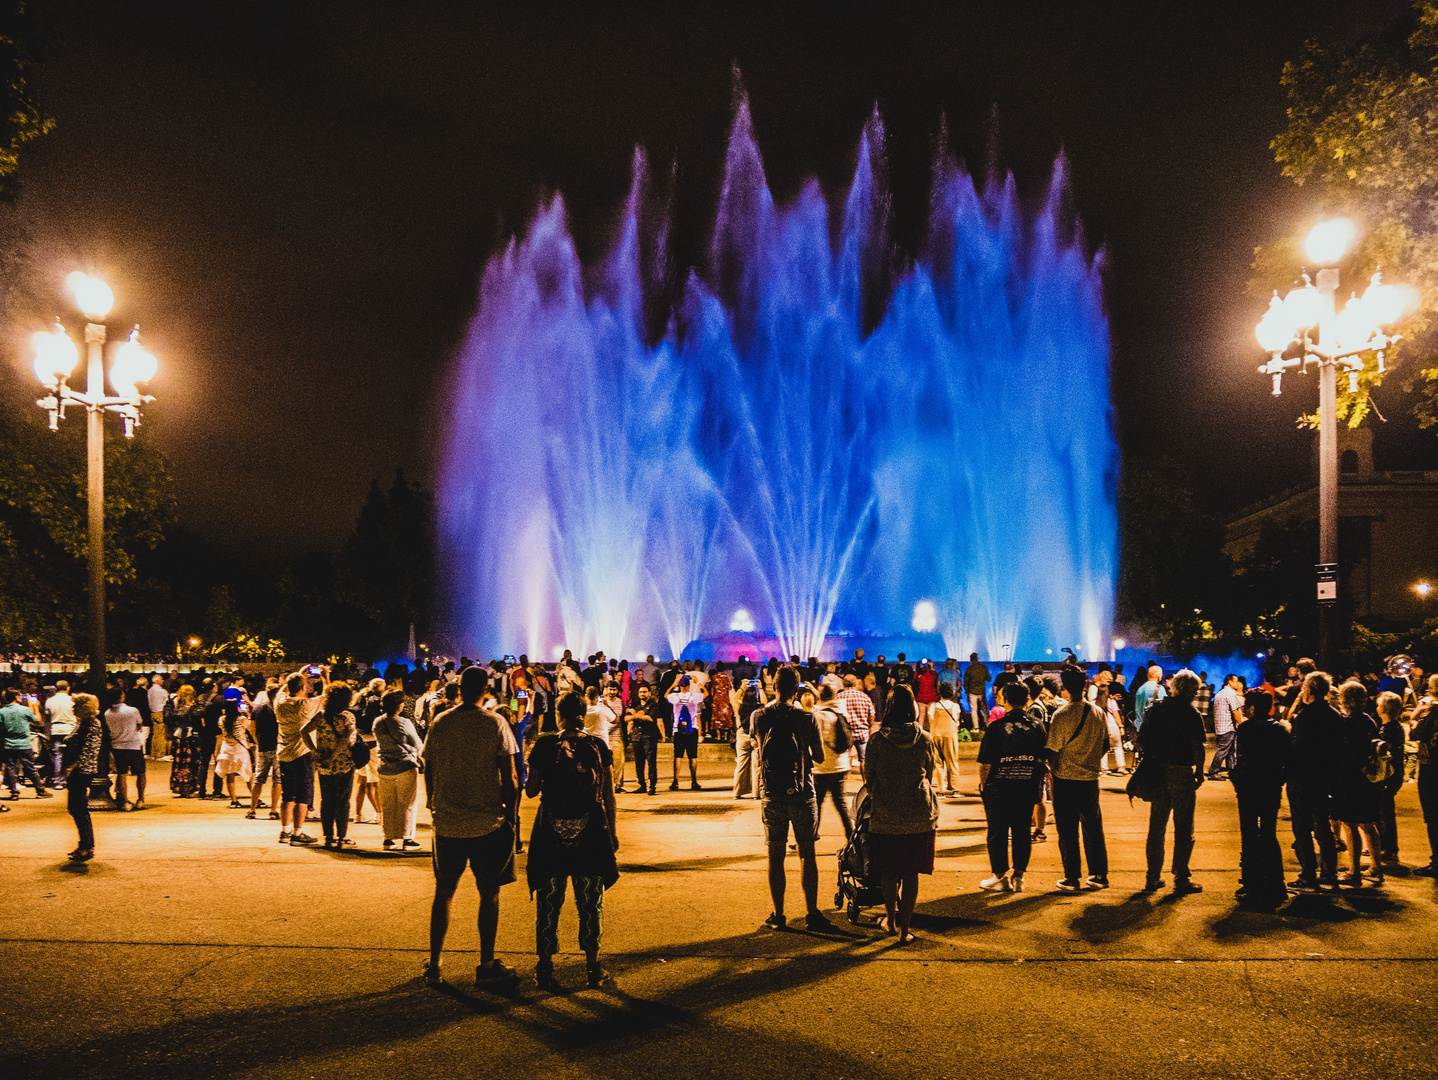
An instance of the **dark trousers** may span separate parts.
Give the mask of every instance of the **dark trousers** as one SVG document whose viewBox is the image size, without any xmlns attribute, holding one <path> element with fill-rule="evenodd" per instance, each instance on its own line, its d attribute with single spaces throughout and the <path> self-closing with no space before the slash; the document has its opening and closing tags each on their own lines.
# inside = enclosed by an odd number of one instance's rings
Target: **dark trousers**
<svg viewBox="0 0 1438 1080">
<path fill-rule="evenodd" d="M 1438 865 L 1438 765 L 1424 764 L 1419 767 L 1417 778 L 1417 790 L 1430 846 L 1429 865 Z"/>
<path fill-rule="evenodd" d="M 206 774 L 213 776 L 213 792 L 216 796 L 223 792 L 223 782 L 219 776 L 213 774 L 212 763 L 216 745 L 216 734 L 201 732 L 198 737 L 199 749 L 199 760 L 197 766 L 199 777 L 199 794 L 203 797 L 206 792 Z"/>
<path fill-rule="evenodd" d="M 831 797 L 841 821 L 847 839 L 852 837 L 853 826 L 846 802 L 844 787 L 847 771 L 828 774 L 823 774 L 816 772 L 813 775 L 815 786 L 818 815 L 816 820 L 821 820 L 826 796 Z"/>
<path fill-rule="evenodd" d="M 346 838 L 350 812 L 350 803 L 355 775 L 352 770 L 341 774 L 319 773 L 317 778 L 320 786 L 322 826 L 326 839 Z"/>
<path fill-rule="evenodd" d="M 1236 785 L 1241 838 L 1240 867 L 1240 880 L 1249 895 L 1260 897 L 1282 897 L 1285 892 L 1285 883 L 1281 849 L 1276 835 L 1277 819 L 1281 804 L 1282 785 L 1276 783 Z"/>
<path fill-rule="evenodd" d="M 1216 746 L 1214 755 L 1207 772 L 1207 777 L 1212 778 L 1219 772 L 1228 772 L 1236 763 L 1236 730 L 1231 730 L 1227 732 L 1216 734 Z"/>
<path fill-rule="evenodd" d="M 1162 873 L 1168 824 L 1171 814 L 1174 826 L 1174 845 L 1172 871 L 1175 881 L 1187 881 L 1190 876 L 1189 864 L 1194 842 L 1193 824 L 1196 799 L 1195 773 L 1192 767 L 1167 765 L 1163 769 L 1163 781 L 1151 803 L 1146 849 L 1147 877 L 1149 881 L 1158 880 Z"/>
<path fill-rule="evenodd" d="M 1396 810 L 1395 801 L 1398 787 L 1388 783 L 1382 790 L 1379 826 L 1383 859 L 1397 861 L 1399 857 L 1399 847 L 1396 823 Z"/>
<path fill-rule="evenodd" d="M 1002 791 L 1001 785 L 989 784 L 982 795 L 987 819 L 987 848 L 993 875 L 1000 878 L 1010 870 L 1010 847 L 1012 851 L 1012 869 L 1017 876 L 1025 873 L 1031 856 L 1032 842 L 1031 833 L 1033 808 L 1036 801 L 1027 795 Z"/>
<path fill-rule="evenodd" d="M 1336 880 L 1336 845 L 1330 822 L 1331 797 L 1325 789 L 1299 780 L 1289 780 L 1288 794 L 1295 853 L 1299 861 L 1302 878 L 1330 883 Z M 1317 844 L 1317 855 L 1314 850 L 1315 839 Z"/>
<path fill-rule="evenodd" d="M 633 758 L 636 777 L 640 790 L 656 790 L 659 780 L 657 769 L 657 743 L 655 739 L 635 736 L 631 740 L 630 751 Z"/>
<path fill-rule="evenodd" d="M 1081 880 L 1082 864 L 1080 858 L 1079 835 L 1081 827 L 1083 838 L 1083 853 L 1087 860 L 1090 876 L 1107 877 L 1108 864 L 1099 799 L 1099 781 L 1066 780 L 1055 777 L 1053 784 L 1053 805 L 1055 825 L 1065 879 L 1076 882 Z"/>
<path fill-rule="evenodd" d="M 24 780 L 30 782 L 38 793 L 45 790 L 45 785 L 37 770 L 34 751 L 30 749 L 4 751 L 5 768 L 5 780 L 12 792 L 17 794 Z"/>
<path fill-rule="evenodd" d="M 94 836 L 90 811 L 88 807 L 88 792 L 93 776 L 76 769 L 67 780 L 67 808 L 77 828 L 79 839 L 78 849 L 91 851 L 94 847 Z"/>
</svg>

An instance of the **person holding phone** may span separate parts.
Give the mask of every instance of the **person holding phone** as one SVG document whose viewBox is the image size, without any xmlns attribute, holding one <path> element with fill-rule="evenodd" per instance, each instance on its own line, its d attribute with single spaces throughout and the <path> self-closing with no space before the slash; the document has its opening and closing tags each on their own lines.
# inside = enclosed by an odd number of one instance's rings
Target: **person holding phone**
<svg viewBox="0 0 1438 1080">
<path fill-rule="evenodd" d="M 609 730 L 608 743 L 612 755 L 613 765 L 614 791 L 624 792 L 625 747 L 629 737 L 627 710 L 620 694 L 620 687 L 617 680 L 604 685 L 604 705 L 614 714 L 615 719 Z"/>
</svg>

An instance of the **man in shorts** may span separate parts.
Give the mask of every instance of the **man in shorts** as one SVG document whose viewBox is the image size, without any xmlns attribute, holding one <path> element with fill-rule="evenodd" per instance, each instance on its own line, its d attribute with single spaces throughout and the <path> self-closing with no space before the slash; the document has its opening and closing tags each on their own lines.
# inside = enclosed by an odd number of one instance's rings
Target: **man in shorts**
<svg viewBox="0 0 1438 1080">
<path fill-rule="evenodd" d="M 681 758 L 687 757 L 691 781 L 691 790 L 698 791 L 702 789 L 697 779 L 697 759 L 701 713 L 704 697 L 703 692 L 694 686 L 691 676 L 685 674 L 677 680 L 674 691 L 665 696 L 673 711 L 673 778 L 670 791 L 680 791 L 679 772 Z"/>
<path fill-rule="evenodd" d="M 256 756 L 255 771 L 251 783 L 251 807 L 246 816 L 247 820 L 256 818 L 257 810 L 266 807 L 261 798 L 265 783 L 270 783 L 269 819 L 276 820 L 280 819 L 280 772 L 277 758 L 278 736 L 278 720 L 273 703 L 278 691 L 278 680 L 272 677 L 267 680 L 266 689 L 256 696 L 251 705 L 250 723 Z"/>
<path fill-rule="evenodd" d="M 116 774 L 114 802 L 118 810 L 135 810 L 143 808 L 146 783 L 146 768 L 144 748 L 148 724 L 138 709 L 119 699 L 104 713 L 104 721 L 109 731 L 113 761 Z M 136 800 L 132 803 L 128 802 L 127 775 L 134 775 L 136 783 Z"/>
<path fill-rule="evenodd" d="M 762 814 L 767 840 L 768 878 L 774 910 L 763 924 L 776 929 L 785 928 L 784 903 L 787 882 L 785 864 L 789 830 L 791 825 L 801 861 L 801 882 L 806 904 L 806 929 L 831 932 L 835 927 L 818 909 L 818 874 L 815 850 L 819 819 L 812 765 L 824 761 L 824 749 L 818 727 L 813 716 L 794 705 L 800 679 L 794 667 L 782 667 L 776 675 L 776 691 L 780 699 L 753 715 L 753 729 L 759 745 Z M 798 756 L 785 780 L 774 774 L 785 761 L 784 751 Z M 766 743 L 773 739 L 776 745 L 766 754 Z"/>
<path fill-rule="evenodd" d="M 283 695 L 275 706 L 278 731 L 277 757 L 279 762 L 282 798 L 280 843 L 301 846 L 315 844 L 316 838 L 303 831 L 303 824 L 314 801 L 314 770 L 311 749 L 302 734 L 305 727 L 321 709 L 327 681 L 323 679 L 318 692 L 312 685 L 308 672 L 298 672 L 288 678 Z"/>
<path fill-rule="evenodd" d="M 478 666 L 464 670 L 459 683 L 460 705 L 437 716 L 430 728 L 422 754 L 434 835 L 433 864 L 436 882 L 430 925 L 431 956 L 424 970 L 425 981 L 434 987 L 442 982 L 441 955 L 450 919 L 451 902 L 466 866 L 472 871 L 479 893 L 478 927 L 482 959 L 476 970 L 476 984 L 491 985 L 516 979 L 516 971 L 495 958 L 500 888 L 517 880 L 514 867 L 518 789 L 514 761 L 520 750 L 508 722 L 494 711 L 479 707 L 489 684 L 489 671 Z"/>
</svg>

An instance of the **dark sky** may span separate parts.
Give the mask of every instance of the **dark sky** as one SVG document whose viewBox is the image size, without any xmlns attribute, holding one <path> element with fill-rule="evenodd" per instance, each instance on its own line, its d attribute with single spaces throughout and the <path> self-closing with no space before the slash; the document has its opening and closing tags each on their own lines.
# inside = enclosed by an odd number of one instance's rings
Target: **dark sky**
<svg viewBox="0 0 1438 1080">
<path fill-rule="evenodd" d="M 1126 456 L 1166 452 L 1198 469 L 1203 494 L 1218 509 L 1297 481 L 1306 467 L 1309 441 L 1292 424 L 1315 390 L 1297 379 L 1282 399 L 1269 398 L 1251 329 L 1262 308 L 1245 295 L 1253 247 L 1295 228 L 1311 210 L 1306 194 L 1281 177 L 1267 145 L 1284 121 L 1280 68 L 1309 36 L 1341 41 L 1401 6 L 1396 3 L 1050 5 L 988 4 L 543 5 L 245 2 L 74 2 L 54 5 L 55 42 L 39 90 L 57 125 L 26 163 L 20 216 L 36 239 L 33 288 L 61 310 L 60 278 L 77 265 L 103 270 L 120 297 L 111 326 L 138 321 L 162 364 L 147 422 L 174 464 L 182 520 L 233 553 L 272 557 L 341 543 L 371 478 L 387 479 L 398 465 L 428 481 L 435 460 L 448 362 L 470 314 L 482 263 L 550 190 L 564 191 L 583 254 L 603 251 L 626 188 L 633 145 L 643 143 L 657 166 L 677 163 L 676 246 L 680 256 L 696 252 L 710 227 L 731 108 L 731 65 L 741 67 L 775 196 L 789 198 L 810 174 L 836 195 L 850 179 L 860 129 L 876 100 L 885 116 L 900 238 L 914 238 L 924 218 L 931 147 L 943 112 L 955 150 L 979 171 L 992 144 L 1025 193 L 1040 191 L 1061 148 L 1072 164 L 1075 203 L 1091 240 L 1107 249 L 1115 402 Z M 5 328 L 12 365 L 26 366 L 25 324 Z M 1379 399 L 1390 418 L 1403 411 L 1397 389 Z"/>
</svg>

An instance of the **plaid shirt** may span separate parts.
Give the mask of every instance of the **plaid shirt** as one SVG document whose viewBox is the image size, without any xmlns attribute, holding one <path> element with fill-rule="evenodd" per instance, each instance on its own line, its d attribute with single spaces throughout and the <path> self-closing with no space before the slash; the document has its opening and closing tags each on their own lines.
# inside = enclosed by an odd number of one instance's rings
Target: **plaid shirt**
<svg viewBox="0 0 1438 1080">
<path fill-rule="evenodd" d="M 860 742 L 867 740 L 875 715 L 874 707 L 871 699 L 865 691 L 850 687 L 836 695 L 837 701 L 844 705 L 847 715 L 850 720 L 853 738 Z"/>
<path fill-rule="evenodd" d="M 1206 683 L 1201 683 L 1193 704 L 1203 721 L 1208 722 L 1210 713 L 1211 704 L 1214 692 L 1212 686 Z"/>
</svg>

